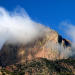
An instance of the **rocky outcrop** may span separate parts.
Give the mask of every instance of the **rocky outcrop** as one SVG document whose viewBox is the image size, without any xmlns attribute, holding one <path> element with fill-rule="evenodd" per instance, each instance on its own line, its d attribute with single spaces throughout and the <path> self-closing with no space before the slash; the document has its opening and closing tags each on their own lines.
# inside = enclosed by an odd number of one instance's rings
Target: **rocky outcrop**
<svg viewBox="0 0 75 75">
<path fill-rule="evenodd" d="M 66 48 L 66 50 L 70 50 L 71 49 L 71 45 L 70 41 L 67 40 L 62 38 L 62 36 L 61 36 L 55 31 L 48 28 L 45 32 L 44 34 L 46 34 L 44 36 L 39 38 L 32 42 L 25 45 L 23 44 L 18 44 L 20 45 L 16 44 L 16 45 L 5 43 L 1 50 L 0 51 L 0 61 L 1 65 L 6 66 L 4 65 L 9 65 L 15 63 L 19 62 L 18 63 L 24 62 L 28 60 L 32 60 L 34 58 L 41 58 L 39 57 L 43 58 L 46 58 L 50 60 L 54 60 L 59 59 L 68 58 L 63 56 L 65 55 L 60 54 L 61 49 L 60 51 L 59 48 L 59 46 L 62 45 L 63 49 Z"/>
</svg>

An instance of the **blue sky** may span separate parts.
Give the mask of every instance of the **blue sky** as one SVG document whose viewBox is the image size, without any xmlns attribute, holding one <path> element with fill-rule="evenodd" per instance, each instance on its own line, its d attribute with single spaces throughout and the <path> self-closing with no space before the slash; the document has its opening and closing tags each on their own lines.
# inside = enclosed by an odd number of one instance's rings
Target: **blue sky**
<svg viewBox="0 0 75 75">
<path fill-rule="evenodd" d="M 12 11 L 17 7 L 19 6 L 25 9 L 31 18 L 36 21 L 46 25 L 50 27 L 55 30 L 64 37 L 67 38 L 67 37 L 64 33 L 63 35 L 63 31 L 59 29 L 60 25 L 61 22 L 66 21 L 67 21 L 73 24 L 74 26 L 75 24 L 75 0 L 0 0 L 0 6 L 4 7 L 5 8 L 10 11 Z"/>
</svg>

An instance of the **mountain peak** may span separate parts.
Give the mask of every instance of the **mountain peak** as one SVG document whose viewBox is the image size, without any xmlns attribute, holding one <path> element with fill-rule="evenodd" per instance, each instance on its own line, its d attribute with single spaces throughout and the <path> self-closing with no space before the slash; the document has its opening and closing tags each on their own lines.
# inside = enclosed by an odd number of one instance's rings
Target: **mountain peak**
<svg viewBox="0 0 75 75">
<path fill-rule="evenodd" d="M 63 59 L 64 59 L 68 58 L 71 50 L 69 49 L 71 49 L 71 45 L 70 41 L 69 41 L 65 39 L 61 37 L 63 36 L 61 36 L 55 31 L 49 28 L 46 29 L 48 30 L 45 30 L 44 36 L 43 36 L 39 38 L 38 38 L 32 42 L 31 42 L 27 44 L 14 44 L 16 45 L 13 44 L 5 43 L 1 50 L 0 51 L 0 56 L 1 64 L 5 65 L 14 64 L 12 63 L 17 63 L 18 61 L 18 63 L 27 61 L 28 60 L 32 60 L 34 58 L 46 58 L 50 60 Z M 66 48 L 66 52 L 65 50 Z M 67 52 L 69 53 L 66 53 Z"/>
</svg>

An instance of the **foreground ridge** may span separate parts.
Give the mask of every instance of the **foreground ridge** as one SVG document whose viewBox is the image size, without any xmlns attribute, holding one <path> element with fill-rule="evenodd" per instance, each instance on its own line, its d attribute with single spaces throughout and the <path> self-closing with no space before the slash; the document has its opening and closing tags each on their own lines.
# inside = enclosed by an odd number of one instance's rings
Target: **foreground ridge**
<svg viewBox="0 0 75 75">
<path fill-rule="evenodd" d="M 18 63 L 8 66 L 4 67 L 0 67 L 0 75 L 75 75 L 75 59 L 70 59 L 72 58 L 59 60 L 54 61 L 48 60 L 44 58 L 38 58 L 30 61 L 28 61 L 24 63 L 20 63 L 22 64 Z"/>
</svg>

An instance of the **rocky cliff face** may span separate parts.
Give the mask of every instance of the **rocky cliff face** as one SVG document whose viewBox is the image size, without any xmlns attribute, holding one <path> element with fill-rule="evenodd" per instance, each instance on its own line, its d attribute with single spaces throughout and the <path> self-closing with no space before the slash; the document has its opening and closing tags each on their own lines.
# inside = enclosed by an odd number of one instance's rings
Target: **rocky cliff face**
<svg viewBox="0 0 75 75">
<path fill-rule="evenodd" d="M 65 50 L 70 50 L 71 49 L 71 45 L 70 41 L 69 41 L 65 39 L 61 37 L 63 36 L 61 36 L 56 32 L 48 28 L 46 32 L 45 30 L 45 35 L 44 36 L 37 39 L 32 42 L 25 45 L 23 44 L 21 44 L 17 45 L 19 44 L 15 45 L 6 43 L 4 45 L 0 51 L 0 62 L 1 60 L 0 64 L 3 65 L 7 65 L 15 63 L 19 63 L 24 62 L 28 60 L 31 60 L 35 58 L 46 58 L 50 60 L 54 60 L 59 59 L 67 58 L 67 55 L 65 58 L 64 55 L 60 53 L 62 51 L 58 49 L 61 49 L 59 47 L 61 44 L 63 49 L 62 50 L 65 48 L 67 49 Z"/>
</svg>

